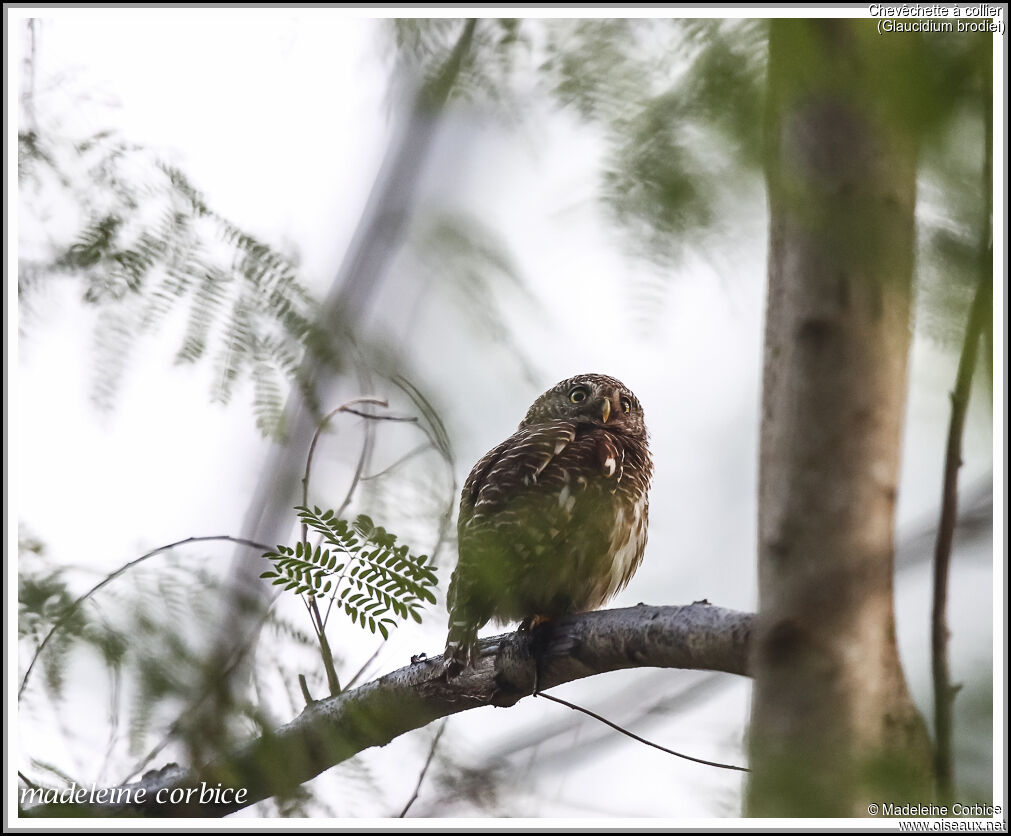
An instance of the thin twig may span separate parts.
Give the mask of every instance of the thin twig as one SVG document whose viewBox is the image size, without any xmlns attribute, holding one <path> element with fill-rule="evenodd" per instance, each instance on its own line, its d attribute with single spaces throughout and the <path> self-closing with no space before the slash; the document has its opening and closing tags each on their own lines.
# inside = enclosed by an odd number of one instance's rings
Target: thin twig
<svg viewBox="0 0 1011 836">
<path fill-rule="evenodd" d="M 329 689 L 331 696 L 335 696 L 341 692 L 341 685 L 336 670 L 332 652 L 325 631 L 325 626 L 314 595 L 309 594 L 309 607 L 319 643 L 321 656 L 323 661 Z"/>
<path fill-rule="evenodd" d="M 388 402 L 380 398 L 365 396 L 348 401 L 327 413 L 318 424 L 315 430 L 308 450 L 304 475 L 302 480 L 303 490 L 303 505 L 307 505 L 312 462 L 320 435 L 323 429 L 332 417 L 342 412 L 353 411 L 350 409 L 354 404 L 367 403 L 384 407 L 388 407 Z M 302 540 L 305 541 L 307 533 L 307 527 L 303 523 L 302 530 Z M 361 411 L 354 414 L 362 415 Z"/>
<path fill-rule="evenodd" d="M 367 464 L 371 459 L 374 442 L 374 425 L 370 422 L 365 423 L 362 444 L 358 460 L 345 496 L 337 510 L 336 516 L 341 518 L 351 503 Z"/>
<path fill-rule="evenodd" d="M 306 678 L 304 674 L 298 674 L 298 680 L 300 688 L 304 701 L 307 706 L 315 701 L 311 695 L 308 686 Z"/>
<path fill-rule="evenodd" d="M 325 623 L 322 619 L 315 596 L 310 594 L 301 596 L 308 613 L 318 642 L 328 682 L 328 686 L 331 696 L 339 694 L 341 690 L 339 679 L 337 675 L 331 649 L 325 634 Z M 300 685 L 307 704 L 313 701 L 308 691 L 304 676 L 299 675 Z M 303 533 L 303 544 L 306 537 Z"/>
<path fill-rule="evenodd" d="M 271 547 L 251 540 L 225 535 L 189 537 L 154 549 L 120 567 L 96 584 L 70 604 L 65 611 L 56 621 L 36 649 L 27 668 L 18 691 L 18 698 L 20 699 L 26 687 L 29 678 L 39 657 L 54 635 L 64 626 L 79 607 L 94 594 L 135 566 L 155 556 L 178 547 L 193 543 L 215 541 L 227 541 L 263 551 L 270 551 Z"/>
<path fill-rule="evenodd" d="M 365 418 L 373 420 L 382 420 L 400 422 L 418 422 L 417 416 L 377 415 L 348 407 L 341 410 L 341 411 L 356 415 Z"/>
<path fill-rule="evenodd" d="M 103 782 L 113 756 L 116 743 L 118 739 L 119 725 L 121 716 L 122 678 L 122 669 L 120 665 L 114 665 L 109 668 L 110 682 L 109 717 L 109 730 L 106 750 L 96 780 L 99 782 Z"/>
<path fill-rule="evenodd" d="M 24 773 L 19 770 L 17 774 L 21 781 L 25 783 L 30 789 L 37 790 L 39 786 L 28 778 Z"/>
<path fill-rule="evenodd" d="M 613 722 L 587 709 L 541 691 L 537 696 L 562 705 L 591 717 L 619 732 L 639 742 L 680 758 L 700 764 L 733 771 L 750 772 L 748 768 L 735 765 L 721 763 L 698 758 L 680 753 L 648 740 L 627 730 Z"/>
<path fill-rule="evenodd" d="M 349 400 L 332 410 L 320 420 L 314 432 L 307 454 L 306 463 L 302 484 L 302 504 L 307 507 L 312 463 L 321 432 L 331 418 L 340 413 L 350 413 L 369 418 L 379 419 L 385 417 L 362 412 L 353 408 L 357 404 L 370 404 L 384 407 L 388 407 L 388 402 L 383 399 L 371 396 L 364 396 Z M 316 634 L 331 696 L 335 696 L 341 692 L 341 688 L 332 653 L 326 634 L 326 621 L 321 614 L 314 595 L 309 594 L 308 599 L 308 606 Z M 347 498 L 339 511 L 338 516 L 342 513 L 348 503 L 360 476 L 369 443 L 368 430 L 362 454 Z M 308 526 L 304 521 L 301 526 L 301 542 L 306 543 L 308 534 Z"/>
<path fill-rule="evenodd" d="M 326 611 L 323 617 L 323 627 L 325 628 L 328 623 L 331 612 L 334 604 L 337 599 L 337 591 L 335 590 L 329 597 L 329 599 Z M 321 539 L 322 535 L 320 535 Z"/>
<path fill-rule="evenodd" d="M 431 553 L 432 560 L 435 562 L 449 530 L 456 501 L 457 486 L 455 473 L 456 469 L 449 436 L 444 424 L 437 411 L 421 391 L 406 377 L 399 375 L 391 380 L 407 395 L 426 420 L 417 424 L 440 454 L 445 464 L 449 480 L 449 487 L 445 508 L 440 519 L 437 537 Z"/>
<path fill-rule="evenodd" d="M 952 800 L 954 793 L 953 728 L 953 708 L 957 687 L 952 685 L 948 647 L 947 603 L 951 556 L 958 509 L 958 476 L 962 461 L 962 440 L 980 340 L 985 326 L 986 313 L 992 298 L 992 247 L 991 224 L 992 202 L 992 114 L 987 96 L 983 182 L 985 208 L 978 249 L 978 266 L 979 278 L 968 317 L 954 388 L 951 394 L 952 409 L 946 447 L 941 511 L 934 557 L 933 600 L 931 619 L 935 734 L 934 765 L 939 793 L 942 799 Z"/>
<path fill-rule="evenodd" d="M 444 424 L 435 409 L 421 391 L 408 379 L 400 374 L 391 379 L 394 384 L 404 391 L 427 420 L 434 435 L 424 430 L 429 437 L 447 460 L 451 463 L 453 462 L 452 452 L 448 434 Z"/>
<path fill-rule="evenodd" d="M 369 481 L 377 479 L 387 474 L 416 456 L 426 451 L 432 447 L 430 441 L 417 446 L 409 452 L 378 472 L 361 477 L 361 481 Z"/>
<path fill-rule="evenodd" d="M 403 819 L 407 814 L 410 808 L 417 799 L 419 795 L 420 789 L 432 762 L 438 745 L 446 727 L 447 721 L 448 720 L 444 719 L 433 739 L 425 762 L 419 775 L 412 795 L 398 816 Z"/>
</svg>

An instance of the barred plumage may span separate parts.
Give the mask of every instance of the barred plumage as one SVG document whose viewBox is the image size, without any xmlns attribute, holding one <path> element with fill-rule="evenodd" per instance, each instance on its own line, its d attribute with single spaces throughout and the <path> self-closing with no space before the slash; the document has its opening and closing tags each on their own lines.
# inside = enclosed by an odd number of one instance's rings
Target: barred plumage
<svg viewBox="0 0 1011 836">
<path fill-rule="evenodd" d="M 518 431 L 485 455 L 472 469 L 462 492 L 459 520 L 459 561 L 448 592 L 450 622 L 445 659 L 452 671 L 470 662 L 478 629 L 487 622 L 534 621 L 599 608 L 628 583 L 641 561 L 647 537 L 648 493 L 653 470 L 641 405 L 620 380 L 588 373 L 560 382 L 532 404 Z"/>
</svg>

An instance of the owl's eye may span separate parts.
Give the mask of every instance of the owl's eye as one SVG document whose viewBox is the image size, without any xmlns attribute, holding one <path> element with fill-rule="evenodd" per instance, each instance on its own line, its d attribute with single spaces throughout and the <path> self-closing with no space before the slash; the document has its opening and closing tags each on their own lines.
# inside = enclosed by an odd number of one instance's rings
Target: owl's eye
<svg viewBox="0 0 1011 836">
<path fill-rule="evenodd" d="M 621 397 L 621 405 L 624 413 L 628 415 L 631 411 L 631 403 L 630 399 L 626 397 Z"/>
<path fill-rule="evenodd" d="M 588 396 L 588 392 L 586 388 L 582 386 L 577 386 L 572 389 L 569 394 L 569 398 L 570 402 L 577 404 L 585 401 Z"/>
</svg>

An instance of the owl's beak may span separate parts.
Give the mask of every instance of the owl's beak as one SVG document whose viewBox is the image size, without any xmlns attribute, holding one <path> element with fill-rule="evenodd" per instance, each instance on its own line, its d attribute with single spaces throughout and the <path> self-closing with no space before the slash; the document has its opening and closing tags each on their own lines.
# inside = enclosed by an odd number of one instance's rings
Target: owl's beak
<svg viewBox="0 0 1011 836">
<path fill-rule="evenodd" d="M 610 399 L 604 399 L 602 407 L 602 418 L 604 423 L 608 422 L 611 412 L 611 404 Z"/>
</svg>

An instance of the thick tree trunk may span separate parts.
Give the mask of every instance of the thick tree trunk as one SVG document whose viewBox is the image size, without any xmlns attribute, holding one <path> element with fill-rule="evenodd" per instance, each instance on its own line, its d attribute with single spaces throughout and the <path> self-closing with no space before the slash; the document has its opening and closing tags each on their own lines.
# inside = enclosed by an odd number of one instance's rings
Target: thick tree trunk
<svg viewBox="0 0 1011 836">
<path fill-rule="evenodd" d="M 770 35 L 768 177 L 771 219 L 759 495 L 759 627 L 751 653 L 755 682 L 750 735 L 752 778 L 747 801 L 751 815 L 867 815 L 867 805 L 929 792 L 929 746 L 923 722 L 909 696 L 896 647 L 893 602 L 893 529 L 910 330 L 910 294 L 913 265 L 916 174 L 916 135 L 894 82 L 896 71 L 912 72 L 914 41 L 883 40 L 862 21 L 774 21 Z"/>
</svg>

